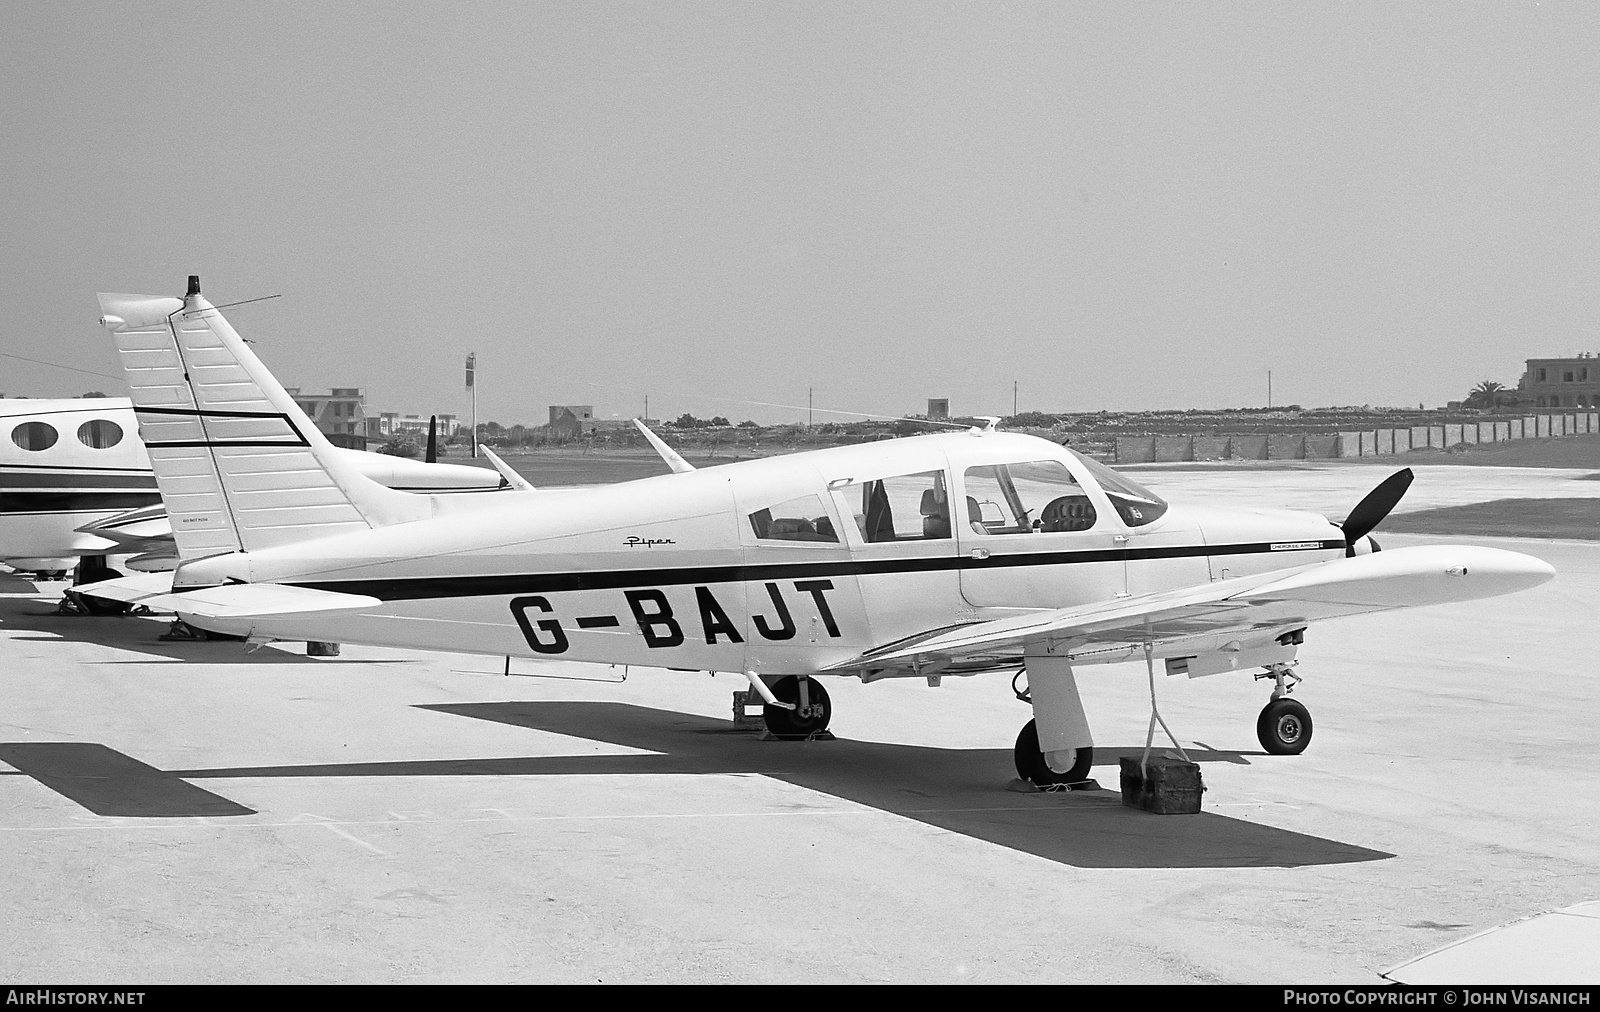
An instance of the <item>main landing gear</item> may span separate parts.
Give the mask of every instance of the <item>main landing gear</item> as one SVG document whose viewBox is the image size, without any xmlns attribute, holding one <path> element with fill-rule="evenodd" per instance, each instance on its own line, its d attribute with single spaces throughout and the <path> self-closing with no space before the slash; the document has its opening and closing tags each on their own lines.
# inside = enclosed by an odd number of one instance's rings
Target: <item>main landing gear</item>
<svg viewBox="0 0 1600 1012">
<path fill-rule="evenodd" d="M 1288 696 L 1294 684 L 1300 681 L 1288 665 L 1271 665 L 1265 673 L 1256 674 L 1256 678 L 1272 678 L 1277 682 L 1271 699 L 1259 715 L 1257 725 L 1258 740 L 1268 753 L 1276 755 L 1298 755 L 1306 749 L 1312 737 L 1313 723 L 1308 708 Z"/>
<path fill-rule="evenodd" d="M 1014 764 L 1019 777 L 1032 782 L 1039 787 L 1054 787 L 1080 783 L 1087 780 L 1092 765 L 1093 747 L 1078 747 L 1073 754 L 1073 761 L 1068 769 L 1062 772 L 1052 769 L 1045 759 L 1040 746 L 1036 720 L 1030 720 L 1019 733 L 1014 748 Z"/>
<path fill-rule="evenodd" d="M 831 701 L 827 692 L 817 679 L 786 676 L 776 680 L 769 688 L 779 702 L 793 704 L 794 709 L 766 704 L 763 710 L 763 718 L 770 733 L 777 738 L 808 738 L 826 731 L 831 715 Z"/>
</svg>

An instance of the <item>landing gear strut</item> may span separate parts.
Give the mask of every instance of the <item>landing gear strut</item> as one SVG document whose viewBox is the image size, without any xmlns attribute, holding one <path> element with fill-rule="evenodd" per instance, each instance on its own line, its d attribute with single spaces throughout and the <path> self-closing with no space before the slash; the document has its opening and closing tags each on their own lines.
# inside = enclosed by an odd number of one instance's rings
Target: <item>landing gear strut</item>
<svg viewBox="0 0 1600 1012">
<path fill-rule="evenodd" d="M 819 734 L 827 729 L 831 714 L 831 702 L 828 694 L 819 681 L 811 678 L 801 679 L 795 676 L 784 676 L 771 685 L 771 692 L 781 702 L 795 704 L 793 709 L 766 704 L 763 710 L 763 718 L 770 733 L 779 738 L 804 738 Z"/>
<path fill-rule="evenodd" d="M 1041 749 L 1035 720 L 1030 720 L 1019 733 L 1014 749 L 1014 764 L 1019 777 L 1033 782 L 1038 787 L 1049 787 L 1080 783 L 1087 779 L 1092 763 L 1093 747 L 1082 747 L 1075 749 L 1072 766 L 1064 772 L 1055 771 L 1047 764 Z"/>
<path fill-rule="evenodd" d="M 1276 685 L 1271 700 L 1260 713 L 1257 724 L 1258 740 L 1268 753 L 1276 755 L 1298 755 L 1308 747 L 1312 736 L 1313 723 L 1307 707 L 1289 697 L 1293 684 L 1301 681 L 1288 666 L 1279 664 L 1271 666 L 1256 678 L 1274 678 Z"/>
</svg>

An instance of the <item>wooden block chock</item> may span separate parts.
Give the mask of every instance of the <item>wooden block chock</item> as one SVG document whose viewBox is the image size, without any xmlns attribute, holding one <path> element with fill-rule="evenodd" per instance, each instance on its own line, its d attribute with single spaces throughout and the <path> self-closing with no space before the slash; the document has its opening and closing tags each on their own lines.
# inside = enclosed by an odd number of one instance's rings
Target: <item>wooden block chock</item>
<svg viewBox="0 0 1600 1012">
<path fill-rule="evenodd" d="M 737 729 L 765 731 L 766 725 L 762 712 L 764 701 L 757 692 L 753 690 L 733 691 L 733 726 Z M 751 714 L 752 707 L 755 711 Z"/>
<path fill-rule="evenodd" d="M 1121 757 L 1120 765 L 1122 804 L 1158 814 L 1198 814 L 1201 810 L 1201 795 L 1204 791 L 1200 768 L 1197 764 L 1179 759 L 1152 755 L 1142 772 L 1139 757 Z"/>
</svg>

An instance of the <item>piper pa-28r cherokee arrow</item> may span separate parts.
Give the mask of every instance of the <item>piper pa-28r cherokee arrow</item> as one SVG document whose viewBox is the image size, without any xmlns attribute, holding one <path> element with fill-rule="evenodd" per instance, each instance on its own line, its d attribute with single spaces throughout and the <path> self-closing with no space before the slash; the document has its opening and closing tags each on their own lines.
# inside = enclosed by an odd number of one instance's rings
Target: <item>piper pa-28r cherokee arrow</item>
<svg viewBox="0 0 1600 1012">
<path fill-rule="evenodd" d="M 831 704 L 818 676 L 928 678 L 1026 667 L 1033 717 L 1017 740 L 1018 773 L 1042 785 L 1084 780 L 1093 744 L 1073 672 L 1080 665 L 1145 659 L 1149 667 L 1192 676 L 1259 668 L 1276 683 L 1257 729 L 1269 752 L 1298 754 L 1312 735 L 1308 711 L 1290 696 L 1297 644 L 1316 619 L 1496 596 L 1545 583 L 1554 570 L 1526 555 L 1482 547 L 1424 546 L 1380 552 L 1369 536 L 1411 481 L 1403 471 L 1376 488 L 1340 525 L 1310 513 L 1173 506 L 1126 477 L 1046 439 L 988 431 L 920 436 L 693 469 L 673 454 L 671 474 L 552 496 L 508 490 L 464 506 L 385 488 L 355 472 L 299 415 L 294 402 L 192 281 L 186 298 L 102 294 L 103 323 L 115 336 L 141 429 L 172 524 L 180 558 L 170 586 L 152 590 L 136 576 L 95 590 L 171 610 L 197 627 L 254 638 L 340 642 L 743 673 L 764 699 L 767 726 L 778 736 L 818 734 L 828 726 Z"/>
</svg>

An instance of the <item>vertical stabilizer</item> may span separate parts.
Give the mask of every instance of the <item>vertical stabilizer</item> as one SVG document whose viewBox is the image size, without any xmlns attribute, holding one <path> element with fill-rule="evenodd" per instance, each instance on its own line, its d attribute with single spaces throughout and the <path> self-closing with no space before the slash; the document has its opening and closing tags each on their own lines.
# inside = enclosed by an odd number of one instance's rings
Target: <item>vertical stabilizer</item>
<svg viewBox="0 0 1600 1012">
<path fill-rule="evenodd" d="M 171 522 L 181 560 L 266 548 L 427 516 L 427 504 L 369 481 L 342 459 L 216 309 L 199 292 L 198 278 L 193 276 L 185 299 L 101 293 L 102 323 L 115 337 L 139 424 Z"/>
</svg>

